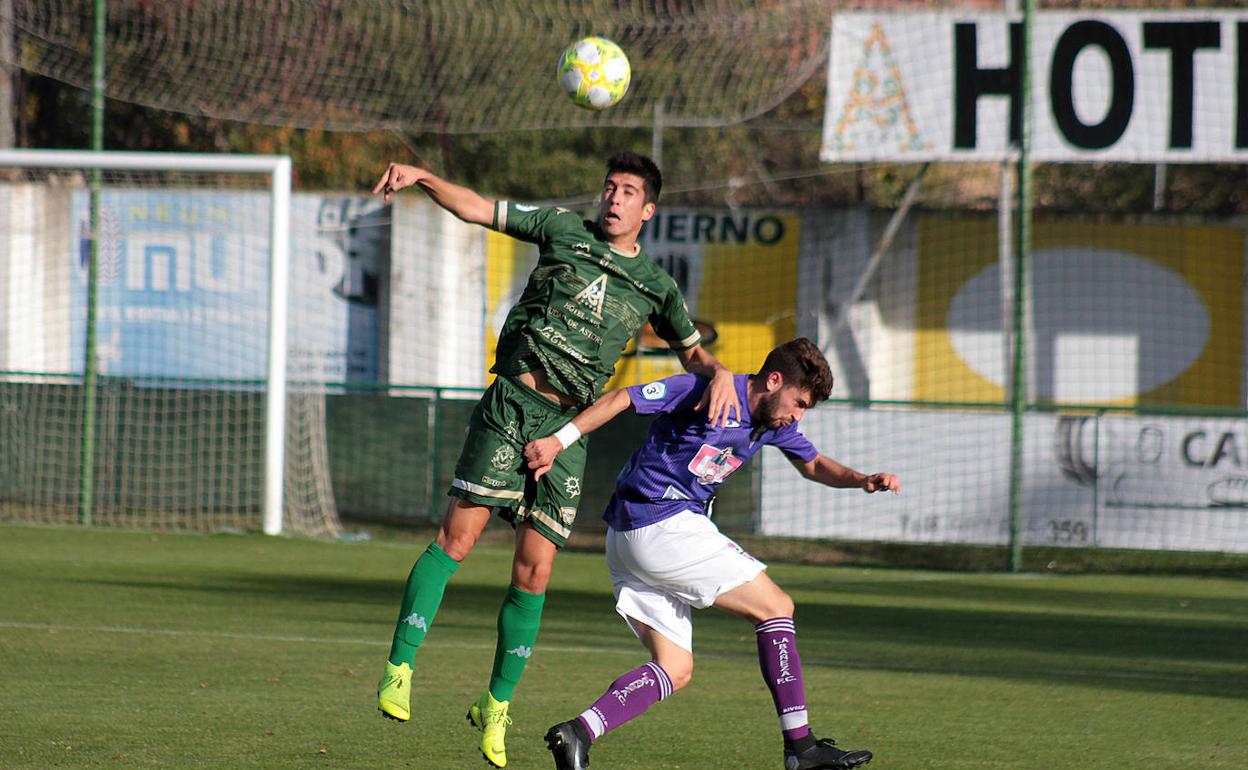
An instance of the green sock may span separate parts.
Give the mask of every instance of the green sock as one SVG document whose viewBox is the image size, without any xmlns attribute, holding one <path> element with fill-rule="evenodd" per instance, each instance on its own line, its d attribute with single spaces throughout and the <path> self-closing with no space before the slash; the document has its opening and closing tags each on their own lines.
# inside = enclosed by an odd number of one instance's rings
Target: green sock
<svg viewBox="0 0 1248 770">
<path fill-rule="evenodd" d="M 489 691 L 497 701 L 509 701 L 530 657 L 538 635 L 545 594 L 535 594 L 524 592 L 513 585 L 509 588 L 498 617 L 498 637 L 492 674 L 489 685 Z"/>
<path fill-rule="evenodd" d="M 431 543 L 414 565 L 407 579 L 389 657 L 391 664 L 398 665 L 405 662 L 413 668 L 416 651 L 422 642 L 441 604 L 447 583 L 460 565 L 435 543 Z"/>
</svg>

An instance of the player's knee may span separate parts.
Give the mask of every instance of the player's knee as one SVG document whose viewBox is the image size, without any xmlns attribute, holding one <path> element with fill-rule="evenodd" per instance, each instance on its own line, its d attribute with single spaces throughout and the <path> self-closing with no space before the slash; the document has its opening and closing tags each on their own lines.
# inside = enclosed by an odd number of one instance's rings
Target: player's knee
<svg viewBox="0 0 1248 770">
<path fill-rule="evenodd" d="M 552 571 L 552 564 L 543 562 L 525 563 L 516 562 L 513 566 L 513 584 L 518 588 L 529 593 L 540 594 L 545 592 L 549 582 Z"/>
<path fill-rule="evenodd" d="M 778 617 L 784 617 L 791 618 L 795 610 L 795 605 L 791 597 L 785 592 L 777 588 L 773 596 L 769 598 L 767 609 L 767 617 L 761 620 L 765 620 Z"/>
<path fill-rule="evenodd" d="M 436 544 L 453 559 L 462 562 L 476 545 L 489 518 L 489 509 L 457 498 L 451 498 L 448 508 L 436 537 Z"/>
<path fill-rule="evenodd" d="M 679 691 L 688 685 L 692 678 L 693 661 L 691 657 L 690 659 L 670 660 L 666 661 L 662 665 L 670 680 L 673 692 Z"/>
<path fill-rule="evenodd" d="M 457 562 L 462 562 L 469 554 L 477 541 L 477 537 L 464 533 L 454 533 L 440 530 L 436 540 L 439 547 L 449 556 Z"/>
</svg>

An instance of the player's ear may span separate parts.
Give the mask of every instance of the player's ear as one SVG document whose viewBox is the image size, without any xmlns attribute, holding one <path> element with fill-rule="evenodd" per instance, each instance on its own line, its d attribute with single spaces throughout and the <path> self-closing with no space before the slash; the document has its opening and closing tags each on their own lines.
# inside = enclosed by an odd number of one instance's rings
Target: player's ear
<svg viewBox="0 0 1248 770">
<path fill-rule="evenodd" d="M 767 391 L 771 393 L 779 391 L 784 385 L 783 375 L 779 371 L 774 371 L 768 374 L 766 382 Z"/>
<path fill-rule="evenodd" d="M 657 209 L 657 205 L 652 202 L 648 202 L 643 205 L 641 218 L 643 222 L 648 221 L 651 219 Z"/>
</svg>

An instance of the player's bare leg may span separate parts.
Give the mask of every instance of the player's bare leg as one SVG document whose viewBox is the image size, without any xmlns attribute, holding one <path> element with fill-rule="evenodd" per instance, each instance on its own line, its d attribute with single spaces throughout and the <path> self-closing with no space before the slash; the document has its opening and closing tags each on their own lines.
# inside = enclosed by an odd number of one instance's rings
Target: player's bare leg
<svg viewBox="0 0 1248 770">
<path fill-rule="evenodd" d="M 489 521 L 493 509 L 457 498 L 450 498 L 447 511 L 434 542 L 456 561 L 461 562 L 466 558 L 480 538 Z"/>
<path fill-rule="evenodd" d="M 399 721 L 410 720 L 410 702 L 411 682 L 416 651 L 424 639 L 441 604 L 445 587 L 458 566 L 476 544 L 490 517 L 491 508 L 452 498 L 436 539 L 415 563 L 407 580 L 386 669 L 378 687 L 378 708 L 384 716 Z"/>
</svg>

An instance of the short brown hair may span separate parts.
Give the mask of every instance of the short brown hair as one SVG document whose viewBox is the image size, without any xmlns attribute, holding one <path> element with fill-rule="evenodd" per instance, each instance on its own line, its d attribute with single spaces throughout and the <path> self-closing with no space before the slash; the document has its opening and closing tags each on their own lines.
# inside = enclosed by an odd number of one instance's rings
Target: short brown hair
<svg viewBox="0 0 1248 770">
<path fill-rule="evenodd" d="M 829 399 L 833 385 L 833 376 L 826 358 L 817 346 L 807 338 L 801 337 L 786 342 L 772 350 L 765 360 L 757 376 L 764 379 L 772 372 L 780 373 L 785 383 L 809 390 L 814 404 Z"/>
</svg>

